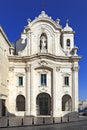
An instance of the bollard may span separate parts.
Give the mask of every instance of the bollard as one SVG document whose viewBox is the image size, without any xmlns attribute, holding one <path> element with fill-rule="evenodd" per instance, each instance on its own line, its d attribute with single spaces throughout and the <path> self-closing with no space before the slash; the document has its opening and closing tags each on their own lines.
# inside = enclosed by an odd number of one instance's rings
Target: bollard
<svg viewBox="0 0 87 130">
<path fill-rule="evenodd" d="M 61 118 L 61 124 L 62 122 L 62 116 Z"/>
<path fill-rule="evenodd" d="M 9 127 L 9 119 L 7 119 L 7 127 Z"/>
<path fill-rule="evenodd" d="M 34 118 L 32 118 L 32 124 L 34 124 Z"/>
<path fill-rule="evenodd" d="M 24 125 L 23 118 L 22 119 L 21 125 L 23 126 Z"/>
<path fill-rule="evenodd" d="M 45 118 L 43 116 L 43 124 L 45 124 Z"/>
<path fill-rule="evenodd" d="M 69 117 L 68 115 L 67 122 L 69 122 Z"/>
<path fill-rule="evenodd" d="M 53 124 L 55 124 L 55 117 L 53 117 Z"/>
</svg>

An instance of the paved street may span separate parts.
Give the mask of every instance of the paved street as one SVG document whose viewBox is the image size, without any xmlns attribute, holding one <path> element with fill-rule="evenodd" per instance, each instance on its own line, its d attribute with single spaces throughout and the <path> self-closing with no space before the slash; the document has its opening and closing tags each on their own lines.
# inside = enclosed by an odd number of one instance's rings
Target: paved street
<svg viewBox="0 0 87 130">
<path fill-rule="evenodd" d="M 51 125 L 38 126 L 34 126 L 32 127 L 33 126 L 26 127 L 22 127 L 8 128 L 0 128 L 0 130 L 87 130 L 87 120 L 83 120 L 85 121 L 81 121 L 68 123 L 61 124 Z"/>
</svg>

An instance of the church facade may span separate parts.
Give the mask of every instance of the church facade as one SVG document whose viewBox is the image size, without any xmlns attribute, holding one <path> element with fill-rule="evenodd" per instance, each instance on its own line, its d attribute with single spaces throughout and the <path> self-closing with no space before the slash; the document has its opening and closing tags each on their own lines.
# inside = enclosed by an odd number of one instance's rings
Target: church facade
<svg viewBox="0 0 87 130">
<path fill-rule="evenodd" d="M 41 14 L 32 21 L 28 18 L 28 25 L 24 27 L 23 31 L 20 36 L 18 40 L 17 38 L 15 49 L 11 44 L 2 30 L 0 31 L 3 32 L 2 38 L 3 36 L 6 42 L 6 43 L 3 41 L 5 45 L 5 52 L 4 58 L 5 56 L 6 60 L 2 62 L 4 66 L 3 70 L 3 74 L 5 78 L 5 80 L 0 78 L 0 80 L 2 87 L 0 85 L 0 90 L 4 87 L 5 91 L 1 93 L 1 100 L 0 104 L 1 106 L 0 115 L 4 114 L 8 115 L 25 116 L 47 116 L 60 117 L 72 112 L 77 112 L 78 110 L 78 67 L 79 69 L 78 61 L 80 60 L 80 56 L 77 55 L 77 49 L 78 49 L 74 44 L 74 32 L 72 28 L 68 25 L 68 21 L 67 20 L 66 25 L 63 29 L 60 24 L 60 20 L 58 19 L 55 21 L 50 17 L 43 11 L 42 10 Z M 3 106 L 5 105 L 4 112 L 2 110 Z M 3 84 L 3 81 L 7 81 Z M 3 104 L 4 101 L 4 105 Z"/>
</svg>

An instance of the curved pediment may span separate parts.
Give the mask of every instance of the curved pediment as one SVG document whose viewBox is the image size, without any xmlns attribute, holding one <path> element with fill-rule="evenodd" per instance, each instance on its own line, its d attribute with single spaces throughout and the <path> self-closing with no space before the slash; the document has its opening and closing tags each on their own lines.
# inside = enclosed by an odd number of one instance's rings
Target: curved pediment
<svg viewBox="0 0 87 130">
<path fill-rule="evenodd" d="M 15 43 L 17 43 L 16 48 L 16 52 L 18 55 L 25 56 L 23 55 L 28 56 L 33 55 L 39 53 L 46 53 L 58 56 L 73 56 L 77 55 L 77 47 L 74 47 L 74 35 L 73 31 L 70 26 L 69 28 L 67 21 L 66 23 L 66 27 L 63 29 L 60 24 L 60 20 L 58 19 L 55 21 L 49 16 L 44 12 L 46 11 L 42 11 L 40 15 L 33 20 L 32 21 L 29 19 L 27 20 L 28 24 L 24 29 L 22 35 L 21 33 L 21 38 Z"/>
<path fill-rule="evenodd" d="M 43 22 L 44 23 L 49 24 L 56 30 L 61 30 L 62 28 L 59 23 L 61 21 L 58 19 L 55 21 L 44 12 L 46 11 L 42 11 L 40 15 L 37 17 L 31 22 L 30 18 L 29 20 L 28 18 L 28 27 L 27 25 L 26 30 L 29 29 L 30 31 L 30 28 L 33 28 L 31 27 L 37 23 Z"/>
</svg>

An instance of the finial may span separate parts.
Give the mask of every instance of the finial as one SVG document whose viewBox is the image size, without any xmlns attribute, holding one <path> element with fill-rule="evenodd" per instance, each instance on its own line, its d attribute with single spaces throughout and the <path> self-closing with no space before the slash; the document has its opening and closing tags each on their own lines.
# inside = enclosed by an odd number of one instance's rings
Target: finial
<svg viewBox="0 0 87 130">
<path fill-rule="evenodd" d="M 56 21 L 57 25 L 59 25 L 60 21 L 61 20 L 57 18 Z"/>
<path fill-rule="evenodd" d="M 48 15 L 44 12 L 46 11 L 41 11 L 41 15 L 40 13 L 39 18 L 44 17 L 48 17 Z"/>
<path fill-rule="evenodd" d="M 31 19 L 30 18 L 27 20 L 29 26 L 30 22 L 31 24 Z"/>
<path fill-rule="evenodd" d="M 25 29 L 24 28 L 23 33 L 26 33 Z"/>
<path fill-rule="evenodd" d="M 42 11 L 41 14 L 44 15 L 45 13 L 45 11 Z"/>
<path fill-rule="evenodd" d="M 66 21 L 66 26 L 68 26 L 69 20 L 68 18 Z"/>
</svg>

